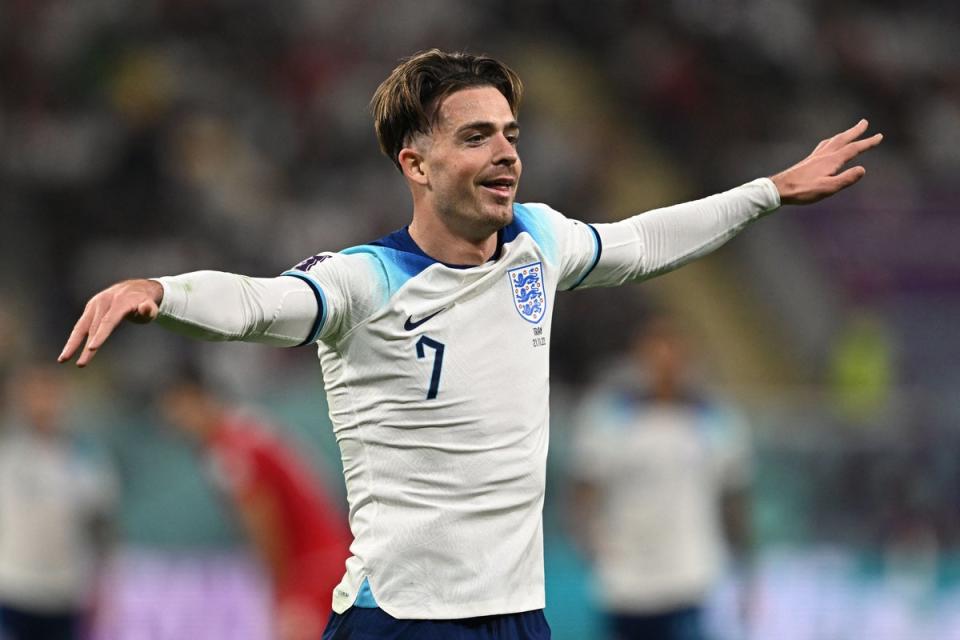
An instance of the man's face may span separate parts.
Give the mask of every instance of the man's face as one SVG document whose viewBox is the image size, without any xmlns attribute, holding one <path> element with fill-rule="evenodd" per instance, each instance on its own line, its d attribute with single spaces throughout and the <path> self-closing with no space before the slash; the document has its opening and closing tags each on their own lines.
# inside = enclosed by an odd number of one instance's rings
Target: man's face
<svg viewBox="0 0 960 640">
<path fill-rule="evenodd" d="M 436 124 L 429 134 L 421 137 L 417 144 L 423 156 L 428 189 L 436 212 L 451 230 L 473 240 L 485 239 L 512 221 L 512 208 L 521 171 L 521 164 L 516 147 L 519 129 L 506 99 L 496 88 L 485 86 L 460 90 L 446 97 L 441 104 Z"/>
<path fill-rule="evenodd" d="M 161 394 L 159 404 L 162 414 L 169 423 L 180 431 L 191 437 L 202 436 L 204 424 L 204 398 L 200 390 L 189 384 L 175 384 Z"/>
<path fill-rule="evenodd" d="M 41 433 L 52 434 L 60 430 L 65 398 L 66 389 L 64 381 L 58 372 L 41 367 L 27 370 L 20 378 L 16 391 L 16 401 L 20 403 L 24 417 L 31 428 Z"/>
</svg>

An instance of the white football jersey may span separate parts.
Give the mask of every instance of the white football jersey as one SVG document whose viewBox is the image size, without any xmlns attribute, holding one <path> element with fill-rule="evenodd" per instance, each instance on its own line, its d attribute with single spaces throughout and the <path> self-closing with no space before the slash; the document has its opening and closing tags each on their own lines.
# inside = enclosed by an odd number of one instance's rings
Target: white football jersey
<svg viewBox="0 0 960 640">
<path fill-rule="evenodd" d="M 547 448 L 550 313 L 556 290 L 574 287 L 596 266 L 600 246 L 595 229 L 565 218 L 542 204 L 515 205 L 513 223 L 501 231 L 498 259 L 467 268 L 440 263 L 421 252 L 404 229 L 374 243 L 311 258 L 286 274 L 308 279 L 322 298 L 324 311 L 316 330 L 330 414 L 341 450 L 354 540 L 345 578 L 335 592 L 334 609 L 340 613 L 353 604 L 365 578 L 378 606 L 398 618 L 459 618 L 538 609 L 544 606 L 541 521 Z"/>
<path fill-rule="evenodd" d="M 445 265 L 422 253 L 405 229 L 370 244 L 310 257 L 280 277 L 270 279 L 207 271 L 157 279 L 165 288 L 158 319 L 163 325 L 202 339 L 254 341 L 280 345 L 317 342 L 332 422 L 341 451 L 354 541 L 345 577 L 334 593 L 334 610 L 341 613 L 351 606 L 378 606 L 396 618 L 449 619 L 527 611 L 544 607 L 541 517 L 548 436 L 549 337 L 556 291 L 643 279 L 673 269 L 716 248 L 753 220 L 779 206 L 778 190 L 764 177 L 727 192 L 607 224 L 587 225 L 570 219 L 542 204 L 514 205 L 514 221 L 499 232 L 496 256 L 477 266 Z"/>
<path fill-rule="evenodd" d="M 671 401 L 658 401 L 641 388 L 619 383 L 601 388 L 586 403 L 573 443 L 573 473 L 593 485 L 601 495 L 590 525 L 599 595 L 606 609 L 626 614 L 652 614 L 697 605 L 706 597 L 721 575 L 725 556 L 721 504 L 725 492 L 743 490 L 750 482 L 749 428 L 736 411 L 712 399 L 690 394 Z"/>
</svg>

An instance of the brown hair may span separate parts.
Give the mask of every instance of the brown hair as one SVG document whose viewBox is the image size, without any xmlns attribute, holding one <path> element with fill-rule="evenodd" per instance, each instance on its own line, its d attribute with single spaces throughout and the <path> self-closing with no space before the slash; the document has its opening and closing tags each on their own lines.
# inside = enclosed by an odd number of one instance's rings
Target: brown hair
<svg viewBox="0 0 960 640">
<path fill-rule="evenodd" d="M 518 75 L 504 64 L 490 57 L 457 52 L 453 53 L 430 49 L 404 59 L 379 86 L 371 100 L 376 132 L 381 150 L 400 168 L 398 155 L 413 134 L 429 132 L 435 121 L 439 105 L 445 97 L 459 90 L 479 86 L 492 86 L 503 94 L 516 118 L 522 95 L 522 83 Z"/>
</svg>

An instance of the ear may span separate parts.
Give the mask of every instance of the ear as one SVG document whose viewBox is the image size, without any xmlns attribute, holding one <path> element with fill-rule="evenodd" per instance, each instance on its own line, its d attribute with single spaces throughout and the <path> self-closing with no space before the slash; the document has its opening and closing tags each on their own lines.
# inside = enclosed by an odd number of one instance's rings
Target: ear
<svg viewBox="0 0 960 640">
<path fill-rule="evenodd" d="M 418 184 L 426 185 L 428 181 L 426 173 L 426 169 L 423 155 L 411 147 L 405 147 L 398 153 L 398 161 L 404 175 L 410 180 Z"/>
</svg>

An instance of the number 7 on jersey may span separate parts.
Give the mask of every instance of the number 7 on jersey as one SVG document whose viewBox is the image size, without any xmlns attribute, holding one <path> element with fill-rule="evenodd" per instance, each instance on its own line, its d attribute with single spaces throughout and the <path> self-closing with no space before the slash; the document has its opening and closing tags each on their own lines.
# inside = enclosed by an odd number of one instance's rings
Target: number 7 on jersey
<svg viewBox="0 0 960 640">
<path fill-rule="evenodd" d="M 435 399 L 438 394 L 439 386 L 444 350 L 444 344 L 430 338 L 424 335 L 420 337 L 416 344 L 417 359 L 421 359 L 426 358 L 425 347 L 431 348 L 435 351 L 435 355 L 430 382 L 426 398 L 429 399 Z"/>
</svg>

